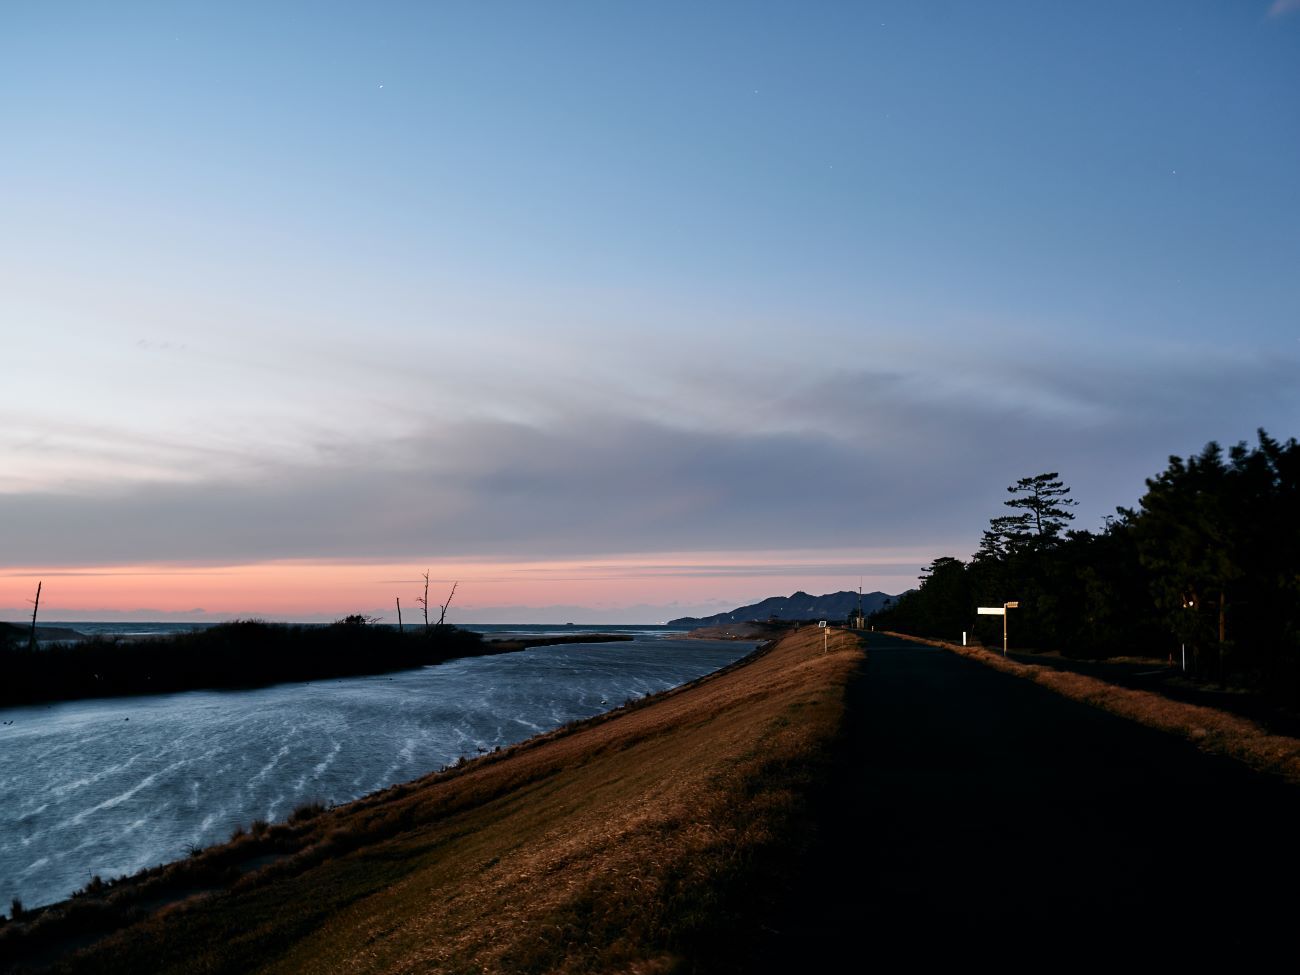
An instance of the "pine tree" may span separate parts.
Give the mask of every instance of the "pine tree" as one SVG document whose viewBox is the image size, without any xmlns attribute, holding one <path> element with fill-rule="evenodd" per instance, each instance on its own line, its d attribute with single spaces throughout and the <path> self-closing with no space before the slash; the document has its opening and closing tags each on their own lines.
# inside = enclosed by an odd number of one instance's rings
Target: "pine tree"
<svg viewBox="0 0 1300 975">
<path fill-rule="evenodd" d="M 1002 559 L 1029 549 L 1045 547 L 1060 540 L 1063 529 L 1075 517 L 1069 509 L 1078 503 L 1069 497 L 1070 490 L 1059 478 L 1057 471 L 1020 479 L 1006 490 L 1016 496 L 1004 502 L 1006 506 L 1023 510 L 1019 514 L 999 516 L 991 519 L 989 527 L 983 534 L 978 559 Z"/>
<path fill-rule="evenodd" d="M 1059 472 L 1050 472 L 1020 479 L 1017 483 L 1006 490 L 1013 495 L 1022 495 L 1003 502 L 1007 506 L 1024 510 L 1021 516 L 1012 516 L 1012 520 L 1019 521 L 1038 544 L 1058 540 L 1068 521 L 1073 521 L 1074 515 L 1068 509 L 1077 505 L 1077 501 L 1069 498 L 1070 490 L 1059 478 Z"/>
</svg>

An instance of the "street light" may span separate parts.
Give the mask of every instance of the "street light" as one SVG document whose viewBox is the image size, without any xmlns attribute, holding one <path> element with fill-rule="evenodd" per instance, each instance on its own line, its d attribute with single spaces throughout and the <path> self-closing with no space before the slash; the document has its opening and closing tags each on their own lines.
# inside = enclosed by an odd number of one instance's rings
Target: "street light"
<svg viewBox="0 0 1300 975">
<path fill-rule="evenodd" d="M 1195 610 L 1195 601 L 1194 597 L 1184 595 L 1182 607 L 1186 610 L 1191 609 Z M 1186 656 L 1186 645 L 1185 640 L 1181 645 L 1182 671 L 1185 673 L 1187 669 Z M 1186 632 L 1186 625 L 1184 624 L 1185 634 Z"/>
</svg>

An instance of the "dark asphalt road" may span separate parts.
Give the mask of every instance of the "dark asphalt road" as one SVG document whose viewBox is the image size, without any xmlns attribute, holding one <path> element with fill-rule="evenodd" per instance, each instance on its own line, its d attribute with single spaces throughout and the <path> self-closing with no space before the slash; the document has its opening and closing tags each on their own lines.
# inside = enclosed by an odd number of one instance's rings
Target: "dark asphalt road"
<svg viewBox="0 0 1300 975">
<path fill-rule="evenodd" d="M 817 849 L 770 958 L 773 970 L 828 971 L 872 967 L 870 960 L 1033 960 L 1048 968 L 1100 957 L 1120 962 L 1146 956 L 1203 962 L 1226 955 L 1245 961 L 1280 945 L 1291 959 L 1300 925 L 1300 790 L 1229 761 L 1204 754 L 1186 742 L 1094 709 L 943 650 L 872 634 L 867 662 L 850 686 L 848 727 L 833 789 L 822 801 Z"/>
</svg>

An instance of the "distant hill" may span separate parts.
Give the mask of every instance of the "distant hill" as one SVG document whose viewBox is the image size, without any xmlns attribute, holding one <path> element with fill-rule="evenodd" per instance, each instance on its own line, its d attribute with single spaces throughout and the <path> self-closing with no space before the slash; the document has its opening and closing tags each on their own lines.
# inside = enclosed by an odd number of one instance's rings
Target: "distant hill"
<svg viewBox="0 0 1300 975">
<path fill-rule="evenodd" d="M 835 621 L 844 620 L 858 608 L 859 593 L 852 591 L 844 591 L 816 596 L 800 591 L 788 597 L 770 597 L 758 603 L 741 607 L 734 610 L 702 618 L 687 617 L 671 620 L 668 625 L 697 627 L 704 626 L 716 626 L 737 622 L 762 621 L 773 618 L 783 620 L 823 619 Z M 868 615 L 880 608 L 888 600 L 899 598 L 877 591 L 861 595 L 863 613 Z"/>
</svg>

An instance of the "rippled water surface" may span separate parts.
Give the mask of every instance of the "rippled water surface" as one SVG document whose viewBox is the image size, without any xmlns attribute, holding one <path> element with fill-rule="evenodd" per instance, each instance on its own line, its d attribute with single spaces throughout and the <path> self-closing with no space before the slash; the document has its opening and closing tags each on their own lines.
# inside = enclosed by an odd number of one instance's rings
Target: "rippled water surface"
<svg viewBox="0 0 1300 975">
<path fill-rule="evenodd" d="M 62 899 L 97 874 L 107 879 L 186 855 L 187 848 L 226 840 L 233 828 L 256 819 L 284 819 L 301 801 L 343 802 L 453 763 L 457 758 L 511 743 L 708 673 L 750 651 L 752 644 L 643 637 L 630 642 L 547 647 L 496 656 L 467 659 L 401 673 L 238 691 L 200 691 L 158 696 L 92 700 L 1 710 L 0 739 L 0 906 L 19 896 L 28 907 Z"/>
</svg>

